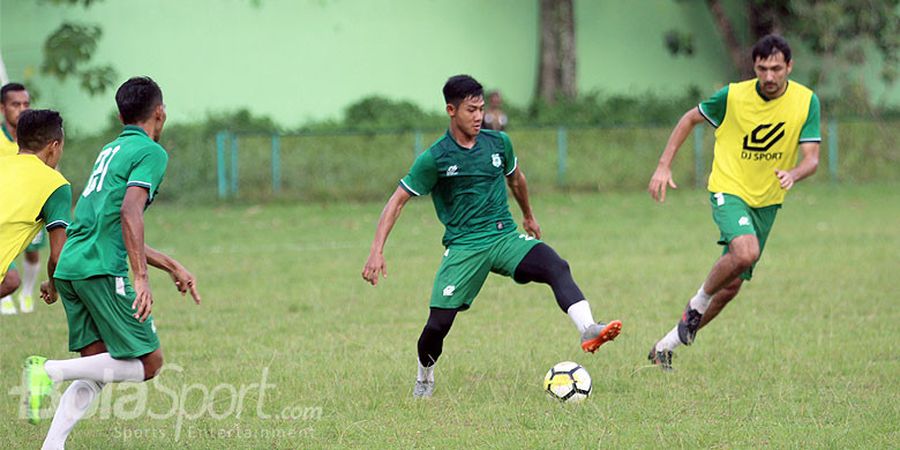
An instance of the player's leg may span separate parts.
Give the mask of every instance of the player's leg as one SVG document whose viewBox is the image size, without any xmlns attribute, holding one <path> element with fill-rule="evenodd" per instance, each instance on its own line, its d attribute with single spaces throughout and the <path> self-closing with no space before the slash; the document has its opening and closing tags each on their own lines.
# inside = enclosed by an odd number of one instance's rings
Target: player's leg
<svg viewBox="0 0 900 450">
<path fill-rule="evenodd" d="M 56 280 L 56 287 L 63 301 L 69 325 L 69 346 L 71 351 L 80 351 L 84 357 L 64 360 L 50 360 L 36 356 L 29 357 L 26 363 L 26 377 L 29 386 L 31 406 L 29 416 L 33 423 L 39 422 L 39 410 L 44 395 L 55 382 L 82 380 L 89 383 L 80 383 L 80 399 L 94 398 L 83 389 L 98 392 L 104 383 L 127 381 L 139 382 L 153 377 L 161 369 L 162 355 L 152 322 L 152 316 L 143 324 L 133 317 L 130 308 L 135 295 L 126 278 L 103 276 L 76 281 Z M 47 437 L 54 442 L 65 439 L 64 433 Z M 71 430 L 71 426 L 61 426 L 60 430 Z"/>
<path fill-rule="evenodd" d="M 413 393 L 415 398 L 426 398 L 432 395 L 434 387 L 434 366 L 442 353 L 443 343 L 452 326 L 457 313 L 469 308 L 490 272 L 487 250 L 466 250 L 453 248 L 446 250 L 435 278 L 431 296 L 429 317 L 418 341 L 418 365 L 417 378 Z"/>
<path fill-rule="evenodd" d="M 457 309 L 444 309 L 432 307 L 426 324 L 417 342 L 418 358 L 418 369 L 416 383 L 413 394 L 416 398 L 430 397 L 433 391 L 434 381 L 434 365 L 442 353 L 444 339 L 449 332 L 458 311 Z"/>
<path fill-rule="evenodd" d="M 9 268 L 5 276 L 0 284 L 0 314 L 5 315 L 11 315 L 17 313 L 11 294 L 20 286 L 20 276 L 13 263 Z"/>
<path fill-rule="evenodd" d="M 729 285 L 740 278 L 741 274 L 750 269 L 759 256 L 759 247 L 757 238 L 753 233 L 734 237 L 729 244 L 727 252 L 721 256 L 711 270 L 705 282 L 687 304 L 678 323 L 657 343 L 651 351 L 648 359 L 666 369 L 671 368 L 671 352 L 680 345 L 690 345 L 694 340 L 704 314 L 708 309 L 713 296 L 717 295 L 725 286 Z"/>
<path fill-rule="evenodd" d="M 29 313 L 34 311 L 34 300 L 33 295 L 40 268 L 40 255 L 38 250 L 41 245 L 43 233 L 41 231 L 35 239 L 26 249 L 24 253 L 23 276 L 22 288 L 18 294 L 18 298 L 20 310 L 24 313 Z"/>
<path fill-rule="evenodd" d="M 602 344 L 615 338 L 621 329 L 621 322 L 615 320 L 608 324 L 595 322 L 589 303 L 574 280 L 568 262 L 562 258 L 547 244 L 541 242 L 531 247 L 515 268 L 512 278 L 519 283 L 537 282 L 549 285 L 561 310 L 569 315 L 582 337 L 582 347 L 584 351 L 593 352 Z"/>
<path fill-rule="evenodd" d="M 62 395 L 42 447 L 44 449 L 64 449 L 65 441 L 77 422 L 84 416 L 94 400 L 100 393 L 105 385 L 102 381 L 80 379 L 72 382 Z M 79 352 L 82 357 L 87 357 L 108 352 L 105 345 L 102 341 L 96 341 L 83 348 Z"/>
<path fill-rule="evenodd" d="M 751 208 L 737 197 L 725 194 L 712 194 L 711 199 L 714 219 L 721 232 L 720 244 L 727 245 L 723 254 L 716 263 L 704 283 L 685 308 L 681 318 L 676 326 L 653 347 L 648 358 L 665 369 L 671 369 L 672 350 L 682 344 L 691 345 L 699 329 L 719 313 L 726 303 L 735 297 L 739 291 L 743 281 L 751 279 L 753 269 L 760 256 L 780 205 L 757 209 Z M 718 298 L 714 311 L 709 319 L 703 320 L 710 307 L 713 298 Z"/>
<path fill-rule="evenodd" d="M 707 324 L 714 319 L 729 302 L 736 297 L 739 292 L 744 281 L 744 278 L 738 277 L 714 295 L 707 310 L 703 315 L 699 325 L 700 330 Z"/>
</svg>

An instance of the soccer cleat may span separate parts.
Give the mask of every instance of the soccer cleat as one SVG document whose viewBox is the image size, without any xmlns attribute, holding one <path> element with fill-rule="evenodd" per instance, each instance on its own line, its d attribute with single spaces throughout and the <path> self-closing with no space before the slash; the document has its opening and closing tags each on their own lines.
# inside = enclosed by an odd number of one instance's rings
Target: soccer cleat
<svg viewBox="0 0 900 450">
<path fill-rule="evenodd" d="M 34 298 L 30 295 L 19 295 L 19 306 L 20 312 L 25 313 L 30 313 L 34 311 Z"/>
<path fill-rule="evenodd" d="M 652 364 L 657 365 L 664 371 L 670 371 L 674 370 L 672 364 L 673 352 L 670 350 L 657 350 L 655 344 L 649 353 L 648 358 Z"/>
<path fill-rule="evenodd" d="M 417 399 L 422 398 L 428 398 L 432 397 L 433 392 L 434 388 L 434 382 L 424 381 L 419 381 L 417 380 L 414 387 L 413 393 L 413 397 Z"/>
<path fill-rule="evenodd" d="M 29 356 L 25 361 L 23 377 L 23 381 L 27 390 L 25 397 L 27 404 L 27 418 L 30 423 L 37 424 L 41 421 L 40 414 L 41 405 L 50 393 L 53 384 L 44 367 L 47 358 L 36 356 Z"/>
<path fill-rule="evenodd" d="M 622 327 L 622 321 L 615 320 L 607 324 L 599 323 L 589 326 L 587 330 L 582 334 L 582 339 L 581 346 L 583 351 L 593 353 L 603 344 L 616 338 L 620 332 Z"/>
<path fill-rule="evenodd" d="M 699 329 L 700 323 L 703 315 L 698 311 L 690 307 L 690 303 L 688 303 L 678 324 L 678 332 L 679 338 L 684 345 L 691 345 L 695 338 L 696 334 Z"/>
<path fill-rule="evenodd" d="M 0 300 L 0 314 L 5 315 L 15 315 L 17 312 L 15 305 L 11 297 L 7 296 Z"/>
</svg>

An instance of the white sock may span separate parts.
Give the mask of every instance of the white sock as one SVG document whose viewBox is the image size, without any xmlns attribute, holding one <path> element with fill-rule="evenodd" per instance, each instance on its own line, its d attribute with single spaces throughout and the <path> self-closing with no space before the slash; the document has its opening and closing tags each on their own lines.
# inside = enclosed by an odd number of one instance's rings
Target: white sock
<svg viewBox="0 0 900 450">
<path fill-rule="evenodd" d="M 80 379 L 75 381 L 66 389 L 61 398 L 42 447 L 43 450 L 50 450 L 63 449 L 67 438 L 77 422 L 81 419 L 88 410 L 94 400 L 102 390 L 104 383 L 91 380 Z"/>
<path fill-rule="evenodd" d="M 587 329 L 587 328 L 596 323 L 593 318 L 591 311 L 590 305 L 587 300 L 582 300 L 575 303 L 568 308 L 567 313 L 574 323 L 580 333 L 584 333 Z"/>
<path fill-rule="evenodd" d="M 35 284 L 40 268 L 40 263 L 31 263 L 26 260 L 24 262 L 23 279 L 21 293 L 20 295 L 29 296 L 33 295 Z"/>
<path fill-rule="evenodd" d="M 428 367 L 423 366 L 421 362 L 417 360 L 418 368 L 417 377 L 417 381 L 423 381 L 433 383 L 434 381 L 434 364 Z"/>
<path fill-rule="evenodd" d="M 682 344 L 678 334 L 678 329 L 677 324 L 673 329 L 662 338 L 656 345 L 656 350 L 658 351 L 673 350 Z"/>
<path fill-rule="evenodd" d="M 1 299 L 0 300 L 1 301 L 5 303 L 6 302 L 12 302 L 13 300 L 13 299 L 11 295 L 6 295 L 8 296 L 5 296 Z"/>
<path fill-rule="evenodd" d="M 711 301 L 712 296 L 706 293 L 702 285 L 695 295 L 690 301 L 690 307 L 695 310 L 702 314 L 706 312 Z"/>
<path fill-rule="evenodd" d="M 44 367 L 49 377 L 55 382 L 83 379 L 106 383 L 128 381 L 140 382 L 144 380 L 144 372 L 143 365 L 139 359 L 114 359 L 107 352 L 95 355 L 65 360 L 47 360 Z"/>
</svg>

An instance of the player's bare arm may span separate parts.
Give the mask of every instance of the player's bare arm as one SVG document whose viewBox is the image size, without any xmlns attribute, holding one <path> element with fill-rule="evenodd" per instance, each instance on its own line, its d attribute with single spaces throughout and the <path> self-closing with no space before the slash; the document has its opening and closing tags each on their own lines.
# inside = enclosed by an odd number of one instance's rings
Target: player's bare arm
<svg viewBox="0 0 900 450">
<path fill-rule="evenodd" d="M 121 220 L 124 243 L 133 275 L 133 282 L 136 295 L 132 308 L 136 310 L 134 317 L 143 322 L 150 316 L 153 300 L 148 278 L 147 259 L 145 251 L 143 211 L 147 201 L 149 193 L 144 187 L 132 186 L 127 188 L 121 207 Z"/>
<path fill-rule="evenodd" d="M 362 277 L 367 281 L 374 286 L 377 285 L 380 273 L 383 277 L 387 277 L 386 265 L 383 253 L 384 246 L 389 234 L 400 215 L 403 208 L 411 196 L 410 194 L 400 187 L 398 187 L 385 206 L 382 212 L 376 229 L 376 233 L 371 247 L 369 256 L 362 272 Z"/>
<path fill-rule="evenodd" d="M 507 184 L 522 212 L 523 216 L 523 227 L 527 234 L 538 239 L 541 239 L 541 229 L 534 215 L 530 204 L 527 187 L 527 182 L 524 174 L 518 166 L 513 173 L 506 178 Z"/>
<path fill-rule="evenodd" d="M 671 173 L 671 165 L 679 149 L 695 126 L 704 120 L 698 108 L 694 107 L 685 113 L 681 118 L 672 132 L 661 156 L 657 167 L 649 183 L 648 190 L 652 198 L 659 202 L 664 202 L 666 194 L 667 187 L 677 188 Z"/>
<path fill-rule="evenodd" d="M 812 175 L 816 172 L 818 165 L 820 145 L 818 142 L 807 142 L 800 144 L 800 149 L 803 154 L 803 158 L 801 162 L 790 171 L 775 170 L 775 174 L 778 178 L 783 189 L 788 190 L 797 182 Z"/>
<path fill-rule="evenodd" d="M 166 272 L 171 276 L 176 287 L 183 295 L 189 292 L 196 304 L 200 304 L 201 298 L 198 292 L 196 280 L 193 274 L 186 269 L 182 264 L 173 258 L 145 244 L 145 253 L 148 264 Z"/>
<path fill-rule="evenodd" d="M 53 280 L 53 276 L 64 244 L 66 240 L 66 229 L 63 227 L 57 227 L 48 231 L 50 243 L 50 255 L 47 262 L 47 268 L 48 280 L 42 283 L 40 289 L 42 298 L 48 305 L 56 302 L 58 297 Z"/>
</svg>

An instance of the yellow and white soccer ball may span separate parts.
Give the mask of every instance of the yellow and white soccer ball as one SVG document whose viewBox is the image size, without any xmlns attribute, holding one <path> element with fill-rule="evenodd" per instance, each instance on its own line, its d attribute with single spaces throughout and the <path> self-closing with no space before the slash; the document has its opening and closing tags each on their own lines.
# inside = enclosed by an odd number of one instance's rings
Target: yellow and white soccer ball
<svg viewBox="0 0 900 450">
<path fill-rule="evenodd" d="M 584 400 L 590 395 L 592 388 L 592 383 L 591 378 L 585 368 L 575 362 L 567 361 L 554 365 L 547 373 L 544 380 L 544 386 L 549 395 L 563 402 L 572 403 L 576 403 Z"/>
</svg>

